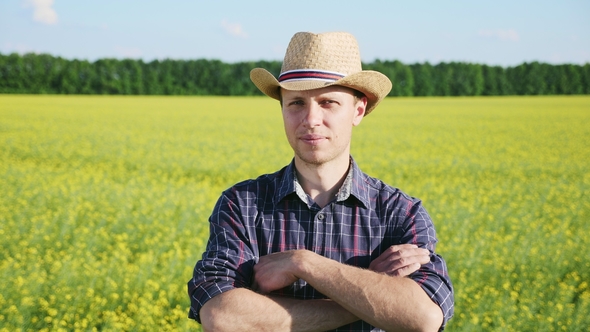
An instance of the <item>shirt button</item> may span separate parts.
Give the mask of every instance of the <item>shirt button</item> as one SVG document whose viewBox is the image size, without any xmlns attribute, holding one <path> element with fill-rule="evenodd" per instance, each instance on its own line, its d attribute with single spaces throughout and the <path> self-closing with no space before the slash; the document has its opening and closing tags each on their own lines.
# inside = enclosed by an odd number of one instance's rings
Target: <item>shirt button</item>
<svg viewBox="0 0 590 332">
<path fill-rule="evenodd" d="M 323 220 L 324 218 L 324 214 L 320 214 L 322 213 L 318 214 L 317 218 L 320 220 Z"/>
</svg>

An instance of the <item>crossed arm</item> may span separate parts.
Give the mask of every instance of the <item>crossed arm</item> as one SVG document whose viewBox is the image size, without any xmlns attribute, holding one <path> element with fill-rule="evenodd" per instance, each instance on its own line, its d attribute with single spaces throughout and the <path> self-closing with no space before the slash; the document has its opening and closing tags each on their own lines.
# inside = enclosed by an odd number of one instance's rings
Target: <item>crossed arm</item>
<svg viewBox="0 0 590 332">
<path fill-rule="evenodd" d="M 443 314 L 438 305 L 433 302 L 415 281 L 403 277 L 415 271 L 429 259 L 428 250 L 418 248 L 413 245 L 400 245 L 391 247 L 372 262 L 368 270 L 346 265 L 305 250 L 297 250 L 274 253 L 260 258 L 259 262 L 254 267 L 254 282 L 253 289 L 237 288 L 214 297 L 203 306 L 200 313 L 204 331 L 246 330 L 271 331 L 319 331 L 332 329 L 361 319 L 384 330 L 438 330 L 443 322 Z M 330 299 L 318 300 L 303 300 L 267 295 L 272 291 L 289 285 L 301 278 Z"/>
</svg>

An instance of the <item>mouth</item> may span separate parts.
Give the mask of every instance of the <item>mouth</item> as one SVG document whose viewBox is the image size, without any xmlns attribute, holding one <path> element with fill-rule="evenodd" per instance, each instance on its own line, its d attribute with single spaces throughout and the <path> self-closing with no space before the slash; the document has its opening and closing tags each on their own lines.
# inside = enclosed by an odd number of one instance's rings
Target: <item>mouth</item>
<svg viewBox="0 0 590 332">
<path fill-rule="evenodd" d="M 321 135 L 313 134 L 308 134 L 300 136 L 300 140 L 304 142 L 305 143 L 312 145 L 317 145 L 321 143 L 328 138 L 326 137 Z"/>
</svg>

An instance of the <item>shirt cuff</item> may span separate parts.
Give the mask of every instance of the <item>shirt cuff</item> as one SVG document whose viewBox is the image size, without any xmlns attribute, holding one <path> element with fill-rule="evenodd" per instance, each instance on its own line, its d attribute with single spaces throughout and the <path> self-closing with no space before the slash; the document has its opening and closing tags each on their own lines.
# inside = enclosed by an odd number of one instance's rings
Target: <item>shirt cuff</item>
<svg viewBox="0 0 590 332">
<path fill-rule="evenodd" d="M 228 291 L 237 288 L 230 282 L 221 282 L 217 281 L 215 282 L 210 282 L 202 283 L 193 289 L 192 289 L 190 297 L 191 301 L 191 306 L 188 317 L 195 320 L 201 324 L 200 310 L 205 303 L 214 297 Z"/>
</svg>

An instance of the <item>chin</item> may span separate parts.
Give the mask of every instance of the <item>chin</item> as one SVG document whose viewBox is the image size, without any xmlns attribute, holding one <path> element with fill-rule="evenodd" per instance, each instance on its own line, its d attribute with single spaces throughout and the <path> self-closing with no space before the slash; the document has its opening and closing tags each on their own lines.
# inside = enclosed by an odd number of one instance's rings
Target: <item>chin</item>
<svg viewBox="0 0 590 332">
<path fill-rule="evenodd" d="M 330 158 L 326 156 L 323 156 L 315 154 L 297 154 L 298 158 L 305 163 L 318 166 L 326 163 L 332 160 L 334 158 Z"/>
</svg>

